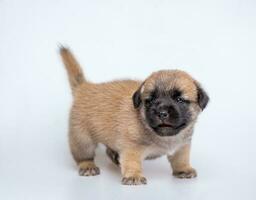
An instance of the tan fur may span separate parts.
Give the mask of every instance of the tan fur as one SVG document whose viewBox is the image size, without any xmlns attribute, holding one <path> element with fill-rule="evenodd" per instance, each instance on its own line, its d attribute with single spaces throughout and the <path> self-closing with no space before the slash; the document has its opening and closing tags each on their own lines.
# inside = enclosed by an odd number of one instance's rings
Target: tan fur
<svg viewBox="0 0 256 200">
<path fill-rule="evenodd" d="M 69 50 L 63 47 L 62 47 L 60 51 L 60 53 L 62 57 L 62 59 L 67 71 L 68 71 L 69 79 L 72 90 L 77 86 L 83 82 L 85 81 L 85 79 L 83 75 L 82 70 L 79 64 L 74 57 L 70 52 Z"/>
<path fill-rule="evenodd" d="M 70 119 L 70 127 L 69 138 L 71 151 L 74 158 L 80 167 L 80 170 L 86 168 L 90 165 L 96 168 L 96 165 L 92 164 L 95 153 L 95 149 L 98 143 L 102 143 L 120 154 L 121 171 L 123 176 L 123 184 L 142 184 L 147 182 L 143 176 L 142 171 L 142 160 L 149 157 L 164 155 L 171 155 L 177 152 L 174 157 L 170 160 L 175 172 L 189 167 L 189 163 L 188 156 L 189 152 L 187 144 L 190 144 L 194 123 L 200 110 L 196 102 L 197 94 L 194 80 L 186 73 L 178 70 L 167 70 L 154 73 L 142 83 L 141 81 L 127 80 L 114 81 L 106 83 L 96 84 L 87 82 L 82 73 L 81 69 L 68 49 L 62 48 L 61 54 L 69 75 L 69 79 L 73 90 L 74 102 L 71 110 Z M 161 137 L 152 132 L 146 123 L 142 108 L 137 110 L 133 107 L 132 96 L 136 90 L 141 89 L 142 98 L 146 98 L 150 91 L 154 89 L 157 85 L 167 90 L 171 88 L 176 87 L 182 90 L 184 94 L 184 98 L 191 100 L 191 110 L 194 115 L 191 124 L 176 136 L 170 137 Z"/>
<path fill-rule="evenodd" d="M 174 155 L 170 155 L 168 156 L 168 160 L 170 161 L 173 171 L 173 175 L 182 178 L 188 178 L 195 177 L 197 176 L 196 172 L 190 165 L 190 149 L 191 145 L 190 144 L 186 144 L 176 152 L 175 153 Z"/>
<path fill-rule="evenodd" d="M 156 85 L 163 89 L 164 91 L 168 91 L 171 89 L 175 88 L 180 90 L 183 91 L 184 95 L 185 98 L 190 99 L 190 100 L 195 102 L 197 97 L 197 89 L 195 84 L 195 80 L 185 72 L 184 71 L 176 70 L 163 70 L 154 73 L 146 79 L 144 86 L 144 91 L 146 88 L 146 92 L 144 92 L 144 96 L 148 96 L 149 93 L 153 90 L 154 90 Z"/>
</svg>

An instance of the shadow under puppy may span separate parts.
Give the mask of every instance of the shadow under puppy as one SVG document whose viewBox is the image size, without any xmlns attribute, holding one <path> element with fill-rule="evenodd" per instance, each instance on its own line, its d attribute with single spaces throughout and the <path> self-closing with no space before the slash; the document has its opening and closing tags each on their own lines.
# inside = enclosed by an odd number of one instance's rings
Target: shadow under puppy
<svg viewBox="0 0 256 200">
<path fill-rule="evenodd" d="M 208 96 L 196 80 L 195 80 L 188 74 L 179 70 L 164 70 L 153 73 L 143 82 L 131 80 L 121 80 L 98 84 L 92 83 L 86 80 L 79 65 L 70 51 L 66 48 L 62 47 L 60 53 L 68 73 L 74 99 L 70 115 L 69 136 L 69 141 L 72 154 L 79 167 L 79 174 L 83 176 L 92 176 L 97 175 L 101 172 L 94 162 L 95 148 L 99 142 L 107 146 L 107 154 L 115 164 L 120 164 L 122 176 L 122 183 L 128 185 L 146 184 L 146 179 L 143 175 L 142 170 L 142 160 L 166 155 L 170 163 L 173 170 L 173 175 L 179 178 L 189 178 L 196 177 L 196 171 L 190 165 L 189 159 L 191 139 L 194 125 L 199 114 L 206 106 L 209 100 Z"/>
</svg>

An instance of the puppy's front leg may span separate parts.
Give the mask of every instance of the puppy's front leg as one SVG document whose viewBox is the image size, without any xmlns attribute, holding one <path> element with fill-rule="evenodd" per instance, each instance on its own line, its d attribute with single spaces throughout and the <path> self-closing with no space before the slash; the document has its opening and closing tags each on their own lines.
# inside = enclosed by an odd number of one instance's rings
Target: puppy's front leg
<svg viewBox="0 0 256 200">
<path fill-rule="evenodd" d="M 168 159 L 171 164 L 173 171 L 173 175 L 178 178 L 192 178 L 197 176 L 196 170 L 191 167 L 190 164 L 189 157 L 190 159 L 190 149 L 191 145 L 190 144 L 186 144 L 175 152 L 174 155 L 168 156 Z"/>
<path fill-rule="evenodd" d="M 131 150 L 128 150 L 121 152 L 120 157 L 121 170 L 123 178 L 122 179 L 122 184 L 127 185 L 137 185 L 146 184 L 146 179 L 142 174 L 142 152 L 138 150 L 134 149 L 129 149 Z"/>
</svg>

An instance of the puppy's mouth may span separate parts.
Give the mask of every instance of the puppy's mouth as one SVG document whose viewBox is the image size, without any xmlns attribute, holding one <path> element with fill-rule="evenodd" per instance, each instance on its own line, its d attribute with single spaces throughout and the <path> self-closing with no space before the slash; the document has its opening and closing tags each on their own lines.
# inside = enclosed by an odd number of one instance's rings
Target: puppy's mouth
<svg viewBox="0 0 256 200">
<path fill-rule="evenodd" d="M 172 125 L 172 124 L 171 124 L 164 123 L 160 124 L 156 127 L 159 128 L 170 128 L 176 130 L 180 129 L 186 126 L 186 123 L 182 123 L 181 125 L 177 126 Z"/>
</svg>

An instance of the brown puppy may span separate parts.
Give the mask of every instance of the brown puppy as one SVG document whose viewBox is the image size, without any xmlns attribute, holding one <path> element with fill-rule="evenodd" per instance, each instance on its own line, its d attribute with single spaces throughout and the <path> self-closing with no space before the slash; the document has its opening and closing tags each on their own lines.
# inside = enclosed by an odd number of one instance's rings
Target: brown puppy
<svg viewBox="0 0 256 200">
<path fill-rule="evenodd" d="M 70 119 L 69 141 L 72 154 L 79 167 L 79 174 L 83 176 L 91 176 L 99 174 L 101 170 L 94 164 L 95 148 L 99 142 L 107 146 L 107 153 L 114 163 L 120 164 L 123 178 L 121 183 L 131 185 L 146 184 L 146 179 L 142 173 L 142 161 L 163 155 L 167 155 L 173 170 L 173 175 L 179 178 L 190 178 L 196 176 L 196 171 L 191 167 L 189 162 L 190 146 L 193 129 L 195 123 L 198 115 L 207 105 L 209 98 L 205 92 L 193 78 L 183 71 L 175 70 L 165 70 L 156 72 L 151 75 L 143 82 L 131 80 L 114 81 L 106 83 L 98 84 L 91 83 L 86 80 L 79 65 L 69 50 L 63 47 L 59 50 L 67 70 L 74 98 L 74 102 L 71 110 Z"/>
</svg>

